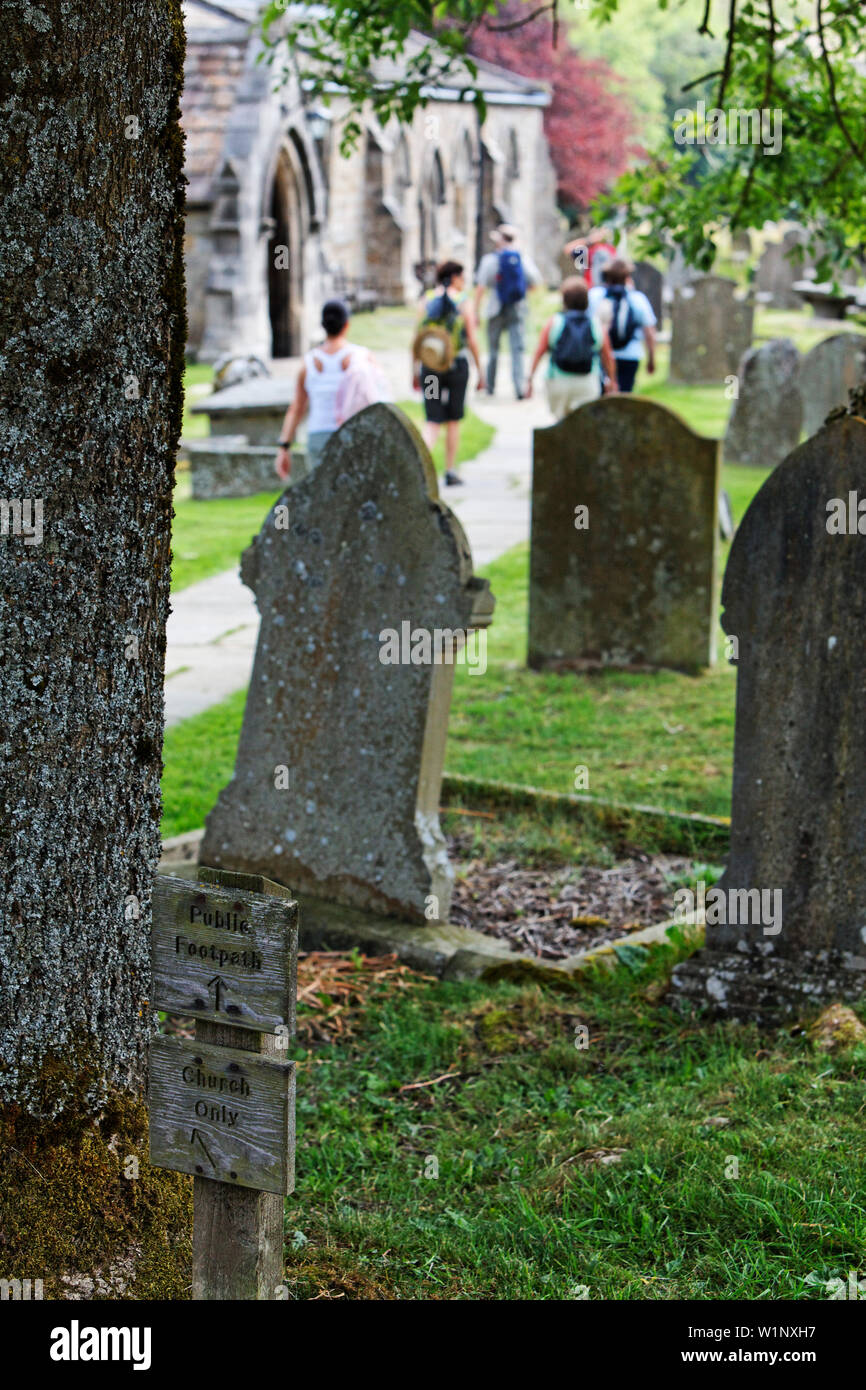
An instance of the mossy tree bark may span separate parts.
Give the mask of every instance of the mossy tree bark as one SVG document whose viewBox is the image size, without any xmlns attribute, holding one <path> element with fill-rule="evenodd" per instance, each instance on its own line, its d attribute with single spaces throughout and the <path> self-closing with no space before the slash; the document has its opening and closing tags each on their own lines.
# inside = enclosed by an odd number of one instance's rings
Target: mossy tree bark
<svg viewBox="0 0 866 1390">
<path fill-rule="evenodd" d="M 4 289 L 0 298 L 0 506 L 7 534 L 0 535 L 0 1080 L 0 1265 L 26 1256 L 14 1212 L 27 1209 L 36 1170 L 72 1228 L 68 1203 L 80 1197 L 82 1230 L 108 1198 L 118 1216 L 142 1205 L 143 1187 L 123 1178 L 124 1148 L 142 1155 L 146 1047 L 154 1016 L 148 1002 L 150 885 L 158 858 L 165 635 L 170 571 L 171 492 L 181 413 L 185 322 L 182 263 L 182 138 L 177 118 L 184 49 L 179 0 L 0 0 L 0 256 Z M 31 1277 L 49 1277 L 67 1255 L 33 1229 Z M 123 1242 L 128 1226 L 118 1219 L 112 1240 Z"/>
</svg>

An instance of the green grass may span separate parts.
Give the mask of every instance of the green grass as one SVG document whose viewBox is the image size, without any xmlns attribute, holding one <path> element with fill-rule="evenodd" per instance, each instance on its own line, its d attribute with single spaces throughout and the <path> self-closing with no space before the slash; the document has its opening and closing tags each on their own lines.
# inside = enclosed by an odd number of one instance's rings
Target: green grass
<svg viewBox="0 0 866 1390">
<path fill-rule="evenodd" d="M 174 500 L 175 514 L 172 530 L 172 591 L 177 592 L 198 581 L 225 570 L 238 567 L 242 552 L 259 530 L 268 511 L 280 494 L 280 489 L 244 498 L 232 499 L 191 500 L 189 475 L 180 474 L 177 481 Z"/>
<path fill-rule="evenodd" d="M 207 437 L 209 433 L 209 421 L 206 415 L 191 415 L 191 406 L 200 402 L 211 392 L 213 384 L 213 366 L 205 363 L 187 363 L 184 378 L 185 401 L 182 429 L 182 436 L 187 439 Z"/>
<path fill-rule="evenodd" d="M 760 1038 L 753 1029 L 686 1022 L 655 1002 L 667 981 L 674 949 L 643 955 L 636 949 L 631 968 L 593 976 L 573 994 L 554 994 L 539 986 L 427 983 L 371 995 L 352 1043 L 293 1052 L 299 1063 L 297 1189 L 286 1205 L 287 1281 L 291 1298 L 530 1299 L 826 1299 L 825 1281 L 861 1267 L 865 1234 L 862 1123 L 866 1048 L 829 1058 L 786 1031 Z M 588 1048 L 577 1048 L 579 1026 L 588 1028 Z"/>
<path fill-rule="evenodd" d="M 498 603 L 487 641 L 487 671 L 473 676 L 463 664 L 456 666 L 445 769 L 468 776 L 527 784 L 562 793 L 573 792 L 575 766 L 588 767 L 590 794 L 608 799 L 713 815 L 729 816 L 736 670 L 723 661 L 705 674 L 692 677 L 664 670 L 650 675 L 607 671 L 593 676 L 530 671 L 525 668 L 528 594 L 528 545 L 524 543 L 484 568 Z M 244 703 L 243 693 L 167 731 L 164 784 L 165 836 L 199 827 L 232 768 Z M 724 469 L 737 521 L 766 475 L 764 469 Z M 198 503 L 194 506 L 219 507 L 222 503 Z"/>
</svg>

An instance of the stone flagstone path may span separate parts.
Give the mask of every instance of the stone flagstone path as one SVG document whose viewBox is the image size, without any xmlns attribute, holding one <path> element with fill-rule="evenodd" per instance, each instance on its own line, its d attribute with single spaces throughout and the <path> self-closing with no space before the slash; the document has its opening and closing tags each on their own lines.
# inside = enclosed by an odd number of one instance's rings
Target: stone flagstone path
<svg viewBox="0 0 866 1390">
<path fill-rule="evenodd" d="M 259 617 L 252 594 L 241 582 L 237 567 L 186 588 L 173 597 L 167 628 L 165 712 L 167 726 L 201 712 L 248 685 L 257 638 Z M 516 402 L 501 384 L 498 398 L 475 395 L 470 408 L 497 429 L 492 445 L 462 469 L 467 484 L 459 488 L 442 488 L 442 496 L 456 514 L 468 536 L 476 571 L 529 536 L 532 429 L 552 422 L 542 390 L 530 401 Z M 406 380 L 405 354 L 377 354 L 395 385 Z"/>
</svg>

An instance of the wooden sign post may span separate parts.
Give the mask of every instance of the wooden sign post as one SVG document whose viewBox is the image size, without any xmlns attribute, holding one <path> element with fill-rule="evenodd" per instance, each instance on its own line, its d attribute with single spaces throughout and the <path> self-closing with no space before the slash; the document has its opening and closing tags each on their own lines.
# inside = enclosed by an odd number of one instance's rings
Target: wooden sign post
<svg viewBox="0 0 866 1390">
<path fill-rule="evenodd" d="M 196 1019 L 195 1041 L 159 1035 L 151 1042 L 149 1096 L 151 1163 L 194 1175 L 193 1299 L 276 1299 L 283 1286 L 283 1197 L 293 1190 L 295 1066 L 281 1057 L 295 1028 L 298 910 L 289 890 L 262 877 L 201 868 L 195 881 L 159 875 L 155 881 L 153 908 L 153 1001 L 157 1008 Z"/>
</svg>

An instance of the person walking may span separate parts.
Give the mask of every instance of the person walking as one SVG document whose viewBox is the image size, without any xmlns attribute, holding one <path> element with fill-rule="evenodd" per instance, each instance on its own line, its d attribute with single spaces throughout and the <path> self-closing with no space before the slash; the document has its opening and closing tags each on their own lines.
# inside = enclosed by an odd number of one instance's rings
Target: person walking
<svg viewBox="0 0 866 1390">
<path fill-rule="evenodd" d="M 546 385 L 548 403 L 555 419 L 562 419 L 583 404 L 598 398 L 603 392 L 599 364 L 604 368 L 608 379 L 605 391 L 616 393 L 616 368 L 607 332 L 596 316 L 589 311 L 589 293 L 584 279 L 575 276 L 566 278 L 561 287 L 563 308 L 546 323 L 540 335 L 530 369 L 526 395 L 532 397 L 534 375 L 543 357 L 548 354 Z"/>
<path fill-rule="evenodd" d="M 338 427 L 337 412 L 337 397 L 343 375 L 362 361 L 371 361 L 369 351 L 348 342 L 350 318 L 346 305 L 340 300 L 330 300 L 323 306 L 321 324 L 326 336 L 324 343 L 307 353 L 297 379 L 294 397 L 285 415 L 276 460 L 276 472 L 281 479 L 286 480 L 292 469 L 290 450 L 302 419 L 309 407 L 306 458 L 305 464 L 299 467 L 296 459 L 295 482 L 314 470 L 321 461 L 327 442 Z"/>
<path fill-rule="evenodd" d="M 512 375 L 516 399 L 521 400 L 524 394 L 523 367 L 524 342 L 528 292 L 542 283 L 542 276 L 533 261 L 517 248 L 518 235 L 515 227 L 502 223 L 491 236 L 496 250 L 483 256 L 478 268 L 474 295 L 476 315 L 483 311 L 486 320 L 489 352 L 486 385 L 488 394 L 494 395 L 495 391 L 500 340 L 504 331 L 508 334 L 511 358 Z"/>
<path fill-rule="evenodd" d="M 441 428 L 445 424 L 446 486 L 462 485 L 464 481 L 456 469 L 460 424 L 465 412 L 465 401 L 469 378 L 469 356 L 473 358 L 478 374 L 479 390 L 483 385 L 483 372 L 477 340 L 475 315 L 465 291 L 464 266 L 455 260 L 446 260 L 436 268 L 437 290 L 427 292 L 421 311 L 422 319 L 412 345 L 412 390 L 422 389 L 425 414 L 424 440 L 432 452 Z"/>
<path fill-rule="evenodd" d="M 571 256 L 579 273 L 585 278 L 588 288 L 593 289 L 603 283 L 603 271 L 616 258 L 616 251 L 611 239 L 610 230 L 606 227 L 593 228 L 586 237 L 577 238 L 567 243 L 564 249 L 565 253 Z"/>
<path fill-rule="evenodd" d="M 604 268 L 604 284 L 593 286 L 589 292 L 589 307 L 603 322 L 607 320 L 610 340 L 615 360 L 617 383 L 620 392 L 629 393 L 633 391 L 637 373 L 646 348 L 646 365 L 649 375 L 655 372 L 656 318 L 648 298 L 629 283 L 631 268 L 624 259 L 615 259 Z"/>
</svg>

